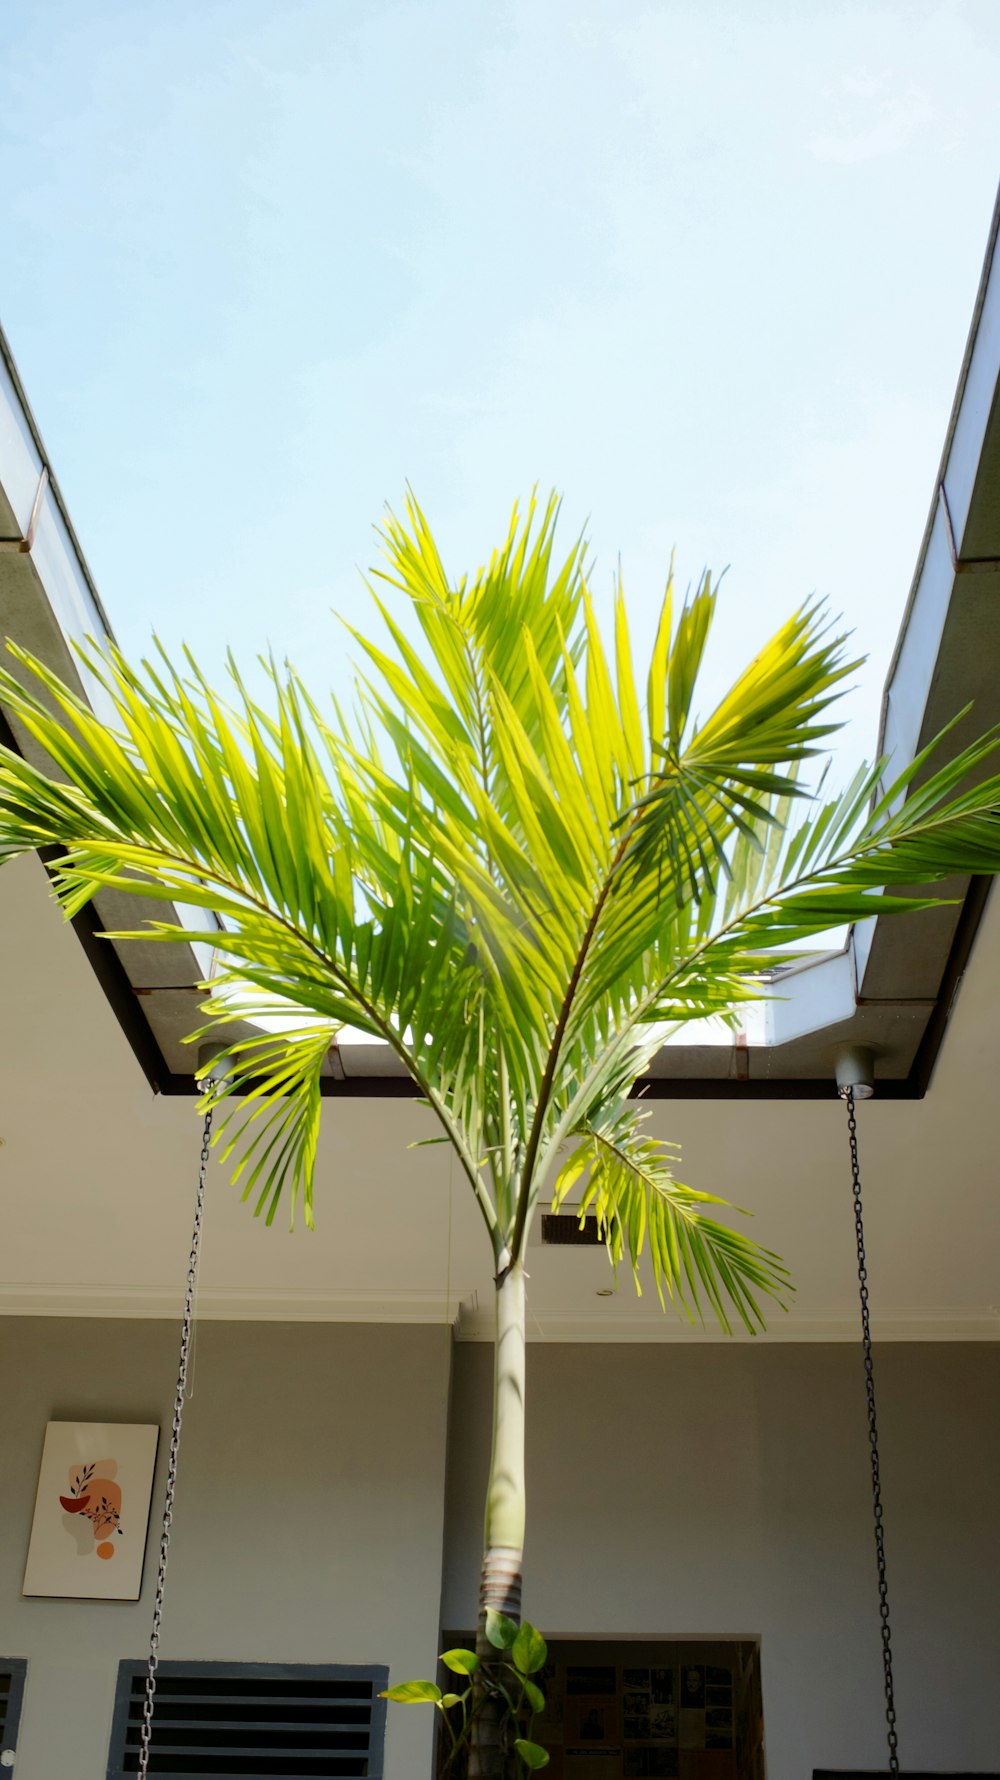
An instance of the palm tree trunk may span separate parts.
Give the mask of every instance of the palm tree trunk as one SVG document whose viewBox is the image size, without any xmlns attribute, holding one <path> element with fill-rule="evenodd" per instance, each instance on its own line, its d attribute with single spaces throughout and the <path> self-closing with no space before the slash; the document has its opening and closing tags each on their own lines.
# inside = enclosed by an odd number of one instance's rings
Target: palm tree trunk
<svg viewBox="0 0 1000 1780">
<path fill-rule="evenodd" d="M 490 1607 L 520 1622 L 525 1512 L 524 1456 L 525 1410 L 525 1280 L 521 1261 L 502 1277 L 496 1297 L 492 1450 L 486 1506 L 477 1647 L 482 1667 L 475 1681 L 484 1683 L 499 1654 L 485 1636 L 486 1611 Z M 495 1703 L 483 1698 L 478 1687 L 477 1718 L 468 1771 L 469 1780 L 496 1780 L 502 1773 L 501 1728 Z"/>
</svg>

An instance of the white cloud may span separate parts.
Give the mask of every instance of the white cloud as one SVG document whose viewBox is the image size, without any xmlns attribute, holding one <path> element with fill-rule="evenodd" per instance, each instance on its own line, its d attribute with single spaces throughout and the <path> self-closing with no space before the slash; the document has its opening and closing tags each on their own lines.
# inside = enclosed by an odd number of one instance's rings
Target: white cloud
<svg viewBox="0 0 1000 1780">
<path fill-rule="evenodd" d="M 874 74 L 865 67 L 854 74 L 843 77 L 841 84 L 845 92 L 863 99 L 874 99 L 884 92 L 889 82 L 889 75 L 884 71 L 880 74 Z"/>
<path fill-rule="evenodd" d="M 838 118 L 836 127 L 832 132 L 814 134 L 808 141 L 809 151 L 818 159 L 842 165 L 851 165 L 894 154 L 906 148 L 921 130 L 937 118 L 937 110 L 919 86 L 910 86 L 902 94 L 881 96 L 887 83 L 885 76 L 873 76 L 863 72 L 843 79 L 842 87 L 856 103 Z"/>
</svg>

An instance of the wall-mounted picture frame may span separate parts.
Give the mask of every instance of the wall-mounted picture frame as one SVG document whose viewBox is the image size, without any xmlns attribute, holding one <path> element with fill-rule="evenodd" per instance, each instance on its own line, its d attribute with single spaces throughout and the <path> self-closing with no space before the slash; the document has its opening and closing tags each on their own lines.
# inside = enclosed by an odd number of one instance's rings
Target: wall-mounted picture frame
<svg viewBox="0 0 1000 1780">
<path fill-rule="evenodd" d="M 22 1593 L 32 1597 L 137 1600 L 140 1594 L 159 1427 L 151 1424 L 119 1424 L 52 1421 L 46 1428 Z"/>
</svg>

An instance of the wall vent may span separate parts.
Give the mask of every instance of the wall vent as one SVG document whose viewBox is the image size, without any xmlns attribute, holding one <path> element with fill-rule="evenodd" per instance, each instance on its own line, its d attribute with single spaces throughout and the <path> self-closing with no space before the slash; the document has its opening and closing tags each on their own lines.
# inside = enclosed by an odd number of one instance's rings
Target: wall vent
<svg viewBox="0 0 1000 1780">
<path fill-rule="evenodd" d="M 6 1756 L 12 1756 L 16 1749 L 19 1722 L 26 1670 L 26 1659 L 0 1659 L 0 1753 Z M 4 1765 L 9 1768 L 13 1765 L 9 1760 Z"/>
<path fill-rule="evenodd" d="M 596 1217 L 587 1216 L 581 1225 L 577 1213 L 543 1213 L 541 1219 L 541 1241 L 544 1246 L 571 1246 L 590 1247 L 603 1246 L 603 1239 L 599 1232 Z"/>
<path fill-rule="evenodd" d="M 340 1776 L 382 1780 L 385 1703 L 377 1697 L 388 1684 L 387 1668 L 304 1665 L 161 1662 L 158 1668 L 149 1775 L 162 1780 L 236 1780 L 330 1780 Z M 120 1664 L 107 1780 L 122 1780 L 137 1773 L 147 1663 L 126 1660 Z"/>
</svg>

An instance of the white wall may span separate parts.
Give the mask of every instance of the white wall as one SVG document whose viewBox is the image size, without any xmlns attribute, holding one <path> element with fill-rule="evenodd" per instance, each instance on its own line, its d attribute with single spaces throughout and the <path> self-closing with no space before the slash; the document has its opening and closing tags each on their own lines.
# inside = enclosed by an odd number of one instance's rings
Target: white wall
<svg viewBox="0 0 1000 1780">
<path fill-rule="evenodd" d="M 768 1780 L 807 1780 L 814 1766 L 882 1769 L 886 1761 L 861 1354 L 847 1346 L 538 1345 L 528 1347 L 528 1538 L 524 1613 L 551 1635 L 761 1636 Z M 1000 1416 L 1000 1348 L 983 1345 L 892 1345 L 876 1353 L 901 1752 L 904 1769 L 1000 1769 Z M 470 1343 L 455 1350 L 443 1621 L 450 1630 L 470 1625 L 474 1613 L 488 1435 L 490 1350 Z"/>
<path fill-rule="evenodd" d="M 761 1636 L 769 1780 L 806 1780 L 814 1765 L 885 1766 L 861 1358 L 847 1346 L 537 1345 L 529 1346 L 529 1534 L 525 1611 L 553 1636 Z M 439 1625 L 449 1354 L 445 1331 L 429 1327 L 214 1323 L 199 1328 L 179 1487 L 162 1653 L 171 1658 L 389 1663 L 395 1680 L 432 1672 Z M 998 1530 L 1000 1351 L 995 1345 L 895 1345 L 877 1353 L 902 1759 L 908 1768 L 1000 1769 L 1000 1534 Z M 44 1426 L 48 1419 L 157 1420 L 168 1429 L 177 1344 L 174 1324 L 128 1320 L 0 1318 L 0 1363 L 5 1389 L 0 1485 L 0 1654 L 29 1658 L 17 1780 L 103 1780 L 117 1660 L 144 1655 L 154 1568 L 152 1531 L 142 1600 L 136 1604 L 25 1600 L 19 1595 Z M 488 1434 L 490 1349 L 473 1343 L 454 1350 L 442 1623 L 461 1628 L 474 1618 Z M 389 1713 L 387 1780 L 428 1780 L 431 1714 L 400 1708 Z M 162 1453 L 153 1516 L 162 1497 Z"/>
<path fill-rule="evenodd" d="M 164 1658 L 389 1664 L 393 1680 L 434 1673 L 438 1627 L 450 1337 L 441 1327 L 215 1322 L 197 1331 L 193 1396 L 186 1411 L 161 1653 Z M 1 1318 L 0 1373 L 4 1381 L 3 1443 L 0 1464 L 0 1654 L 29 1658 L 17 1762 L 17 1780 L 104 1780 L 117 1661 L 146 1654 L 177 1348 L 176 1325 L 128 1320 Z M 44 1428 L 49 1419 L 158 1421 L 163 1429 L 142 1600 L 137 1604 L 22 1599 L 20 1591 Z M 389 1714 L 386 1780 L 415 1780 L 430 1773 L 431 1714 L 397 1708 Z"/>
</svg>

